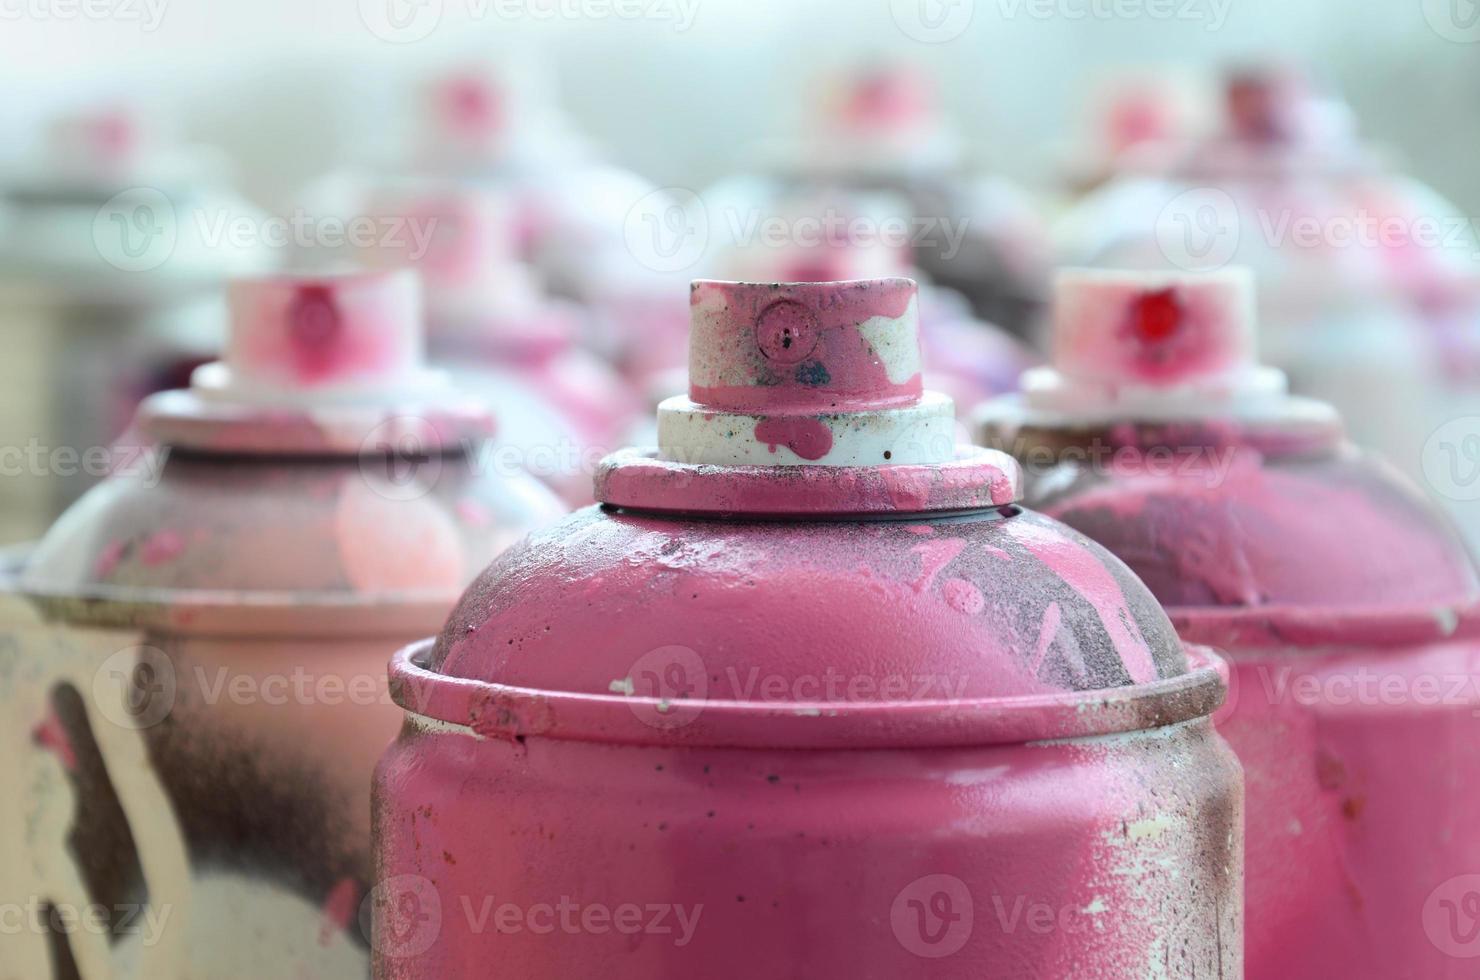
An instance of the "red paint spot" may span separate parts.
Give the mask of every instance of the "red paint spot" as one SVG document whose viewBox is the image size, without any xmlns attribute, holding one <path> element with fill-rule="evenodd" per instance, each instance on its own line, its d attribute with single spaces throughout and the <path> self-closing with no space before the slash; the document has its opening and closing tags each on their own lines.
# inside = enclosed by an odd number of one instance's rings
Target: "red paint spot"
<svg viewBox="0 0 1480 980">
<path fill-rule="evenodd" d="M 757 423 L 754 433 L 755 440 L 768 444 L 772 453 L 776 452 L 777 445 L 784 445 L 799 457 L 806 460 L 816 460 L 825 456 L 832 449 L 833 435 L 826 425 L 817 419 L 806 417 L 791 418 L 775 418 L 765 419 Z"/>
<path fill-rule="evenodd" d="M 353 878 L 343 878 L 337 882 L 331 890 L 322 908 L 322 917 L 319 935 L 320 946 L 327 946 L 336 935 L 346 930 L 354 919 L 359 897 L 360 889 L 358 884 Z"/>
<path fill-rule="evenodd" d="M 144 564 L 153 566 L 166 563 L 178 557 L 185 549 L 185 540 L 177 531 L 165 530 L 156 533 L 145 541 L 140 552 L 140 557 Z"/>
<path fill-rule="evenodd" d="M 54 710 L 49 710 L 45 719 L 32 729 L 32 738 L 34 743 L 54 753 L 68 772 L 75 772 L 77 768 L 77 756 L 68 736 Z"/>
<path fill-rule="evenodd" d="M 1146 343 L 1155 344 L 1164 342 L 1177 332 L 1184 320 L 1184 311 L 1172 288 L 1143 294 L 1132 305 L 1130 315 L 1132 329 L 1136 337 Z"/>
<path fill-rule="evenodd" d="M 299 374 L 308 379 L 320 378 L 332 371 L 338 358 L 340 338 L 343 330 L 343 323 L 334 301 L 332 289 L 325 285 L 311 284 L 299 288 L 290 304 L 287 315 L 289 341 Z"/>
</svg>

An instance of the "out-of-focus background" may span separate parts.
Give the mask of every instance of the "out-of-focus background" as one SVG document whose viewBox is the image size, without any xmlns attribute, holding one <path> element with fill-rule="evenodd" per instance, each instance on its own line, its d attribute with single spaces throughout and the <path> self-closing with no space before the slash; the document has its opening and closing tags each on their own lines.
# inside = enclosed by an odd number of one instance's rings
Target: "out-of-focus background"
<svg viewBox="0 0 1480 980">
<path fill-rule="evenodd" d="M 748 143 L 800 125 L 804 90 L 819 70 L 874 54 L 917 61 L 938 77 L 945 108 L 958 121 L 978 158 L 1023 181 L 1040 181 L 1062 148 L 1083 137 L 1097 87 L 1123 71 L 1165 71 L 1189 78 L 1232 62 L 1281 58 L 1307 66 L 1338 89 L 1358 113 L 1365 134 L 1402 152 L 1410 172 L 1436 186 L 1470 214 L 1480 209 L 1480 126 L 1473 124 L 1480 87 L 1480 23 L 1471 0 L 1402 0 L 1360 5 L 1330 0 L 572 0 L 6 0 L 0 4 L 0 80 L 9 96 L 0 103 L 0 151 L 11 157 L 22 152 L 51 113 L 98 98 L 137 97 L 168 111 L 189 137 L 221 146 L 236 160 L 243 188 L 266 202 L 281 200 L 326 168 L 364 158 L 395 139 L 396 120 L 388 116 L 423 72 L 473 57 L 524 58 L 550 67 L 563 108 L 614 158 L 664 184 L 701 185 L 728 172 Z"/>
<path fill-rule="evenodd" d="M 982 400 L 1012 392 L 1020 370 L 1046 357 L 1053 268 L 1064 264 L 1179 269 L 1252 265 L 1260 287 L 1260 344 L 1298 392 L 1336 402 L 1356 439 L 1426 486 L 1477 541 L 1480 528 L 1480 245 L 1470 216 L 1480 211 L 1480 4 L 1473 0 L 1402 0 L 1358 7 L 1335 0 L 424 0 L 0 0 L 0 333 L 0 542 L 30 539 L 102 474 L 149 460 L 127 435 L 135 404 L 149 392 L 190 384 L 193 368 L 229 350 L 224 282 L 231 276 L 336 265 L 415 266 L 424 274 L 431 357 L 494 398 L 503 436 L 573 505 L 589 500 L 591 462 L 602 451 L 649 438 L 653 402 L 682 385 L 686 282 L 694 276 L 800 280 L 910 274 L 923 281 L 927 381 L 953 395 L 964 418 Z"/>
</svg>

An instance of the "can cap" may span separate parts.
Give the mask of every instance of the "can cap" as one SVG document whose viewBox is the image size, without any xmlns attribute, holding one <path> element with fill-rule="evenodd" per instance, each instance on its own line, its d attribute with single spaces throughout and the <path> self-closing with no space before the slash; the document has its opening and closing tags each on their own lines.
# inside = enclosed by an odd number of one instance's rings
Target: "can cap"
<svg viewBox="0 0 1480 980">
<path fill-rule="evenodd" d="M 232 281 L 227 290 L 231 319 L 223 359 L 196 369 L 190 389 L 153 395 L 140 409 L 140 431 L 167 444 L 246 452 L 358 452 L 373 433 L 387 425 L 410 432 L 431 452 L 464 436 L 487 436 L 493 423 L 484 405 L 457 391 L 445 373 L 426 367 L 418 278 L 411 269 L 269 276 Z"/>
<path fill-rule="evenodd" d="M 815 283 L 749 283 L 698 281 L 691 286 L 690 391 L 658 405 L 658 449 L 621 451 L 604 461 L 596 479 L 597 499 L 612 505 L 706 513 L 831 514 L 974 509 L 1012 503 L 1021 491 L 1021 471 L 1007 455 L 960 441 L 951 398 L 922 388 L 917 284 L 905 278 Z"/>
<path fill-rule="evenodd" d="M 415 391 L 440 382 L 442 377 L 426 368 L 420 310 L 420 286 L 415 274 L 404 269 L 385 272 L 274 276 L 233 281 L 228 288 L 230 323 L 223 360 L 198 369 L 191 383 L 202 395 L 234 401 L 306 404 L 382 397 L 385 393 Z"/>
<path fill-rule="evenodd" d="M 1258 363 L 1252 275 L 1243 268 L 1233 268 L 1209 272 L 1156 272 L 1078 269 L 1062 270 L 1056 283 L 1051 345 L 1051 366 L 1030 370 L 1023 375 L 1021 405 L 1030 413 L 1092 421 L 1136 419 L 1146 421 L 1190 419 L 1213 415 L 1249 418 L 1267 414 L 1288 414 L 1292 407 L 1324 418 L 1332 414 L 1330 408 L 1290 398 L 1284 373 Z"/>
<path fill-rule="evenodd" d="M 948 397 L 923 391 L 916 284 L 903 278 L 829 283 L 758 284 L 699 281 L 691 289 L 690 383 L 688 396 L 668 399 L 659 406 L 659 445 L 664 457 L 694 463 L 745 465 L 810 464 L 837 466 L 944 463 L 954 457 L 954 408 Z"/>
</svg>

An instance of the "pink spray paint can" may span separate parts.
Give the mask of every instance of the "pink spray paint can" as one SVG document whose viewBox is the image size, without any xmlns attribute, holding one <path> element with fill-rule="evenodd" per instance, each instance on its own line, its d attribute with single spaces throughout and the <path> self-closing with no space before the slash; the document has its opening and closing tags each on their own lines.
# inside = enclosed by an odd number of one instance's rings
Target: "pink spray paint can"
<svg viewBox="0 0 1480 980">
<path fill-rule="evenodd" d="M 1251 279 L 1239 269 L 1204 275 L 1069 272 L 1059 282 L 1051 367 L 1028 374 L 1022 396 L 984 409 L 985 441 L 1011 449 L 1030 469 L 1029 502 L 1111 548 L 1153 589 L 1186 641 L 1216 646 L 1231 658 L 1233 684 L 1218 727 L 1239 754 L 1247 775 L 1247 964 L 1250 977 L 1456 978 L 1473 975 L 1480 890 L 1480 835 L 1473 818 L 1480 806 L 1480 693 L 1474 688 L 1480 650 L 1472 635 L 1477 573 L 1454 531 L 1421 493 L 1391 469 L 1345 441 L 1338 413 L 1322 403 L 1290 397 L 1282 373 L 1256 362 Z"/>
<path fill-rule="evenodd" d="M 400 738 L 378 767 L 374 806 L 378 878 L 373 900 L 379 980 L 586 977 L 1114 977 L 1239 975 L 1241 959 L 1241 782 L 1235 761 L 1210 724 L 1223 690 L 1215 660 L 1182 644 L 1147 590 L 1104 550 L 1058 523 L 1017 507 L 1019 470 L 1005 454 L 955 444 L 952 402 L 922 388 L 914 282 L 890 279 L 816 284 L 694 283 L 690 390 L 659 407 L 658 448 L 624 450 L 603 464 L 594 506 L 505 554 L 467 594 L 438 639 L 406 648 L 392 663 L 392 692 L 409 713 Z"/>
<path fill-rule="evenodd" d="M 401 717 L 383 682 L 385 661 L 396 648 L 438 624 L 472 575 L 514 539 L 560 513 L 558 502 L 531 477 L 483 476 L 475 452 L 492 431 L 492 417 L 422 362 L 419 289 L 413 272 L 244 280 L 231 286 L 232 326 L 223 359 L 196 371 L 192 388 L 154 396 L 141 407 L 136 426 L 157 448 L 83 497 L 28 555 L 10 555 L 0 606 L 0 768 L 7 791 L 0 801 L 0 890 L 6 907 L 26 909 L 24 927 L 0 943 L 0 976 L 30 978 L 365 977 L 369 948 L 356 917 L 370 878 L 369 786 L 374 765 Z"/>
<path fill-rule="evenodd" d="M 461 181 L 424 180 L 385 183 L 367 194 L 366 208 L 381 221 L 403 222 L 409 233 L 398 238 L 404 247 L 373 246 L 359 253 L 369 264 L 417 267 L 426 283 L 429 351 L 432 362 L 449 370 L 456 382 L 488 403 L 499 418 L 500 467 L 524 469 L 550 485 L 573 507 L 590 503 L 592 479 L 599 460 L 622 445 L 622 436 L 641 414 L 642 401 L 613 369 L 580 343 L 589 323 L 578 306 L 546 296 L 534 268 L 518 260 L 513 199 Z"/>
<path fill-rule="evenodd" d="M 1480 546 L 1480 509 L 1473 507 L 1480 470 L 1480 442 L 1472 418 L 1480 413 L 1480 285 L 1475 272 L 1473 223 L 1436 192 L 1398 171 L 1386 154 L 1360 141 L 1351 109 L 1290 68 L 1232 72 L 1225 81 L 1223 121 L 1217 132 L 1145 158 L 1070 212 L 1059 230 L 1066 263 L 1108 268 L 1215 269 L 1234 263 L 1252 268 L 1259 280 L 1260 345 L 1268 362 L 1286 372 L 1294 392 L 1334 404 L 1354 442 L 1382 453 L 1394 466 L 1440 492 L 1473 546 Z"/>
<path fill-rule="evenodd" d="M 935 282 L 966 297 L 976 315 L 1020 337 L 1030 337 L 1044 308 L 1053 247 L 1035 201 L 1025 190 L 1002 177 L 977 171 L 968 159 L 965 140 L 944 109 L 936 80 L 920 66 L 885 59 L 866 61 L 821 74 L 805 87 L 805 118 L 800 133 L 761 154 L 756 173 L 729 178 L 704 193 L 703 199 L 742 199 L 750 203 L 793 191 L 843 188 L 855 192 L 888 192 L 900 195 L 910 206 L 912 262 Z M 795 93 L 787 90 L 782 97 L 795 99 Z"/>
</svg>

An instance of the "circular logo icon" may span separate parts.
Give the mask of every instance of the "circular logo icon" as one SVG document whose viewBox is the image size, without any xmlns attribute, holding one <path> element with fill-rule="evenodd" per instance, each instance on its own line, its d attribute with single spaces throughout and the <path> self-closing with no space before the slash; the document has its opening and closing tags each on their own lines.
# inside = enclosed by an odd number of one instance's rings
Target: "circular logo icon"
<svg viewBox="0 0 1480 980">
<path fill-rule="evenodd" d="M 1184 191 L 1167 203 L 1158 214 L 1155 226 L 1155 236 L 1160 253 L 1169 262 L 1185 270 L 1207 270 L 1220 268 L 1232 261 L 1238 251 L 1241 235 L 1240 219 L 1237 204 L 1227 192 L 1217 188 L 1205 187 Z"/>
<path fill-rule="evenodd" d="M 390 43 L 403 44 L 412 43 L 425 39 L 435 31 L 439 25 L 443 14 L 443 0 L 359 0 L 358 7 L 361 20 L 375 36 Z"/>
<path fill-rule="evenodd" d="M 393 501 L 407 501 L 421 498 L 432 491 L 440 479 L 443 463 L 442 457 L 443 445 L 441 435 L 428 420 L 414 416 L 398 416 L 386 420 L 376 427 L 362 442 L 360 457 L 360 470 L 366 482 L 377 495 Z"/>
<path fill-rule="evenodd" d="M 1451 957 L 1465 959 L 1480 957 L 1480 874 L 1468 874 L 1450 878 L 1433 891 L 1426 901 L 1423 910 L 1423 927 L 1430 941 L 1438 950 Z"/>
<path fill-rule="evenodd" d="M 961 950 L 970 939 L 973 929 L 973 900 L 970 890 L 964 881 L 951 875 L 935 874 L 916 879 L 900 891 L 894 900 L 890 914 L 891 924 L 896 938 L 907 951 L 922 958 L 937 959 L 953 955 Z"/>
<path fill-rule="evenodd" d="M 1422 466 L 1426 481 L 1436 493 L 1455 501 L 1480 501 L 1480 416 L 1466 416 L 1449 421 L 1429 436 L 1422 450 Z"/>
<path fill-rule="evenodd" d="M 685 188 L 669 187 L 652 191 L 642 197 L 629 210 L 624 221 L 624 236 L 628 252 L 646 268 L 659 273 L 676 273 L 694 266 L 704 255 L 709 243 L 710 226 L 707 206 L 699 195 Z"/>
<path fill-rule="evenodd" d="M 407 874 L 392 877 L 377 884 L 361 902 L 360 917 L 362 930 L 368 917 L 372 949 L 386 957 L 399 958 L 418 956 L 429 950 L 440 936 L 443 912 L 440 896 L 434 884 L 423 876 Z"/>
<path fill-rule="evenodd" d="M 108 657 L 98 668 L 93 677 L 93 694 L 96 705 L 103 716 L 119 727 L 132 730 L 146 730 L 165 720 L 173 709 L 177 693 L 177 679 L 172 661 L 162 650 L 147 646 L 139 646 L 118 651 Z"/>
<path fill-rule="evenodd" d="M 657 648 L 645 654 L 634 663 L 626 678 L 613 684 L 613 690 L 633 698 L 643 699 L 632 703 L 631 708 L 638 719 L 655 728 L 670 729 L 682 727 L 691 723 L 702 713 L 708 691 L 708 676 L 703 660 L 689 647 L 674 645 Z"/>
<path fill-rule="evenodd" d="M 975 15 L 975 0 L 890 0 L 891 13 L 897 26 L 907 37 L 918 42 L 932 44 L 946 43 L 959 37 L 968 29 Z"/>
<path fill-rule="evenodd" d="M 1423 0 L 1423 14 L 1431 29 L 1442 38 L 1451 42 L 1471 44 L 1480 42 L 1480 0 Z"/>
<path fill-rule="evenodd" d="M 92 232 L 94 245 L 100 255 L 109 265 L 126 272 L 146 272 L 160 267 L 172 256 L 178 243 L 179 231 L 177 215 L 173 203 L 162 191 L 147 187 L 136 187 L 119 192 L 102 205 L 94 217 Z"/>
</svg>

